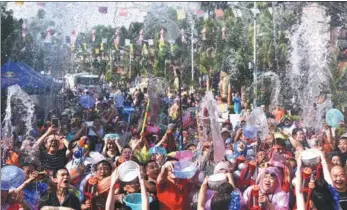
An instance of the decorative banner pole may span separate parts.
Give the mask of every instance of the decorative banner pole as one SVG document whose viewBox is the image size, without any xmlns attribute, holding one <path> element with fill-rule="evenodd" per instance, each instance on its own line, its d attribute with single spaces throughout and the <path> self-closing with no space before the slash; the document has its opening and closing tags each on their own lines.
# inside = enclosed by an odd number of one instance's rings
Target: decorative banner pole
<svg viewBox="0 0 347 210">
<path fill-rule="evenodd" d="M 179 74 L 179 86 L 178 84 L 179 88 L 179 101 L 180 105 L 179 103 L 180 117 L 180 125 L 181 123 L 180 132 L 180 144 L 181 150 L 184 150 L 183 137 L 183 121 L 182 104 L 182 99 L 181 101 L 182 95 L 182 87 L 181 89 L 182 83 L 182 79 L 181 77 L 183 68 L 182 70 L 180 67 Z"/>
<path fill-rule="evenodd" d="M 192 81 L 194 81 L 194 23 L 192 13 L 191 15 L 191 71 Z"/>
<path fill-rule="evenodd" d="M 148 102 L 147 102 L 145 114 L 143 124 L 142 123 L 141 135 L 144 131 L 148 115 L 149 109 L 150 100 L 148 98 Z"/>
</svg>

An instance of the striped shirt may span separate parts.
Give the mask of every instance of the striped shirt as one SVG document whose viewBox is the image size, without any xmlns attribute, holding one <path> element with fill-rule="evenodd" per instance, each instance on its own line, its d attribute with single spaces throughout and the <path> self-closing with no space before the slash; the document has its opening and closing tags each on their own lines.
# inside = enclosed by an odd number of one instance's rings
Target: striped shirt
<svg viewBox="0 0 347 210">
<path fill-rule="evenodd" d="M 45 148 L 41 148 L 40 153 L 40 158 L 42 165 L 42 169 L 45 170 L 54 171 L 59 168 L 65 166 L 66 158 L 66 148 L 62 149 L 57 151 L 57 153 L 53 155 L 49 154 Z"/>
</svg>

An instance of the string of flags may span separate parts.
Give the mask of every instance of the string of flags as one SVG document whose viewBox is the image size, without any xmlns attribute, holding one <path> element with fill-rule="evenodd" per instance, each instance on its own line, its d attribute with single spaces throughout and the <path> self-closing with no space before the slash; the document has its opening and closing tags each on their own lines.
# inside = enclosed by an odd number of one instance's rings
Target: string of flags
<svg viewBox="0 0 347 210">
<path fill-rule="evenodd" d="M 195 12 L 196 17 L 200 18 L 204 18 L 204 20 L 208 19 L 208 13 L 205 11 L 200 9 L 196 9 Z M 129 14 L 128 9 L 124 8 L 121 8 L 117 10 L 117 16 L 123 17 L 127 17 Z M 186 17 L 186 11 L 183 9 L 178 9 L 177 12 L 177 20 L 184 20 Z M 224 11 L 221 9 L 215 9 L 214 13 L 216 18 L 223 18 L 224 16 Z M 107 14 L 108 12 L 108 7 L 106 6 L 97 6 L 99 13 L 103 14 Z M 36 2 L 37 5 L 41 7 L 45 7 L 46 6 L 46 2 Z M 26 2 L 22 1 L 16 1 L 15 4 L 19 6 L 21 6 Z M 239 16 L 238 11 L 236 11 L 236 15 Z M 141 15 L 143 13 L 142 10 L 140 11 Z M 233 12 L 235 13 L 234 9 Z"/>
</svg>

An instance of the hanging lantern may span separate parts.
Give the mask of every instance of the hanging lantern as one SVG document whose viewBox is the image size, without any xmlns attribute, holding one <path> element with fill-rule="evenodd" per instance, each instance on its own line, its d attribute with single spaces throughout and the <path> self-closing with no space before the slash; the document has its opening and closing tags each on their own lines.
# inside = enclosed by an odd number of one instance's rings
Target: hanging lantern
<svg viewBox="0 0 347 210">
<path fill-rule="evenodd" d="M 185 32 L 183 28 L 181 30 L 181 41 L 182 43 L 186 43 L 185 36 L 184 37 L 185 33 Z"/>
<path fill-rule="evenodd" d="M 202 32 L 202 40 L 204 40 L 205 42 L 206 38 L 206 34 L 207 30 L 205 26 L 204 25 Z"/>
<path fill-rule="evenodd" d="M 225 25 L 222 29 L 222 40 L 225 40 L 226 38 L 226 27 Z"/>
<path fill-rule="evenodd" d="M 165 41 L 165 37 L 166 29 L 164 28 L 162 28 L 160 32 L 160 41 L 166 42 Z"/>
<path fill-rule="evenodd" d="M 96 31 L 94 28 L 92 31 L 92 41 L 95 42 L 96 38 Z"/>
<path fill-rule="evenodd" d="M 46 40 L 49 41 L 51 40 L 51 31 L 52 30 L 48 29 L 47 30 Z"/>
</svg>

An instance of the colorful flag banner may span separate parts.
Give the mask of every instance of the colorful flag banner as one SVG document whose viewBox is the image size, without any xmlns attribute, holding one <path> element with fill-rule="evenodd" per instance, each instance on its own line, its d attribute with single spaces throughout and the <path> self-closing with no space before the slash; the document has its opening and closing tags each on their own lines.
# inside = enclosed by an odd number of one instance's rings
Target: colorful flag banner
<svg viewBox="0 0 347 210">
<path fill-rule="evenodd" d="M 224 15 L 224 11 L 221 9 L 216 9 L 215 12 L 216 17 L 223 17 Z"/>
<path fill-rule="evenodd" d="M 109 7 L 99 7 L 98 9 L 100 13 L 105 14 L 107 14 L 108 8 Z"/>
<path fill-rule="evenodd" d="M 126 16 L 124 17 L 128 16 L 128 11 L 125 9 L 119 9 L 119 14 L 118 12 L 119 16 Z"/>
<path fill-rule="evenodd" d="M 200 17 L 204 17 L 205 13 L 205 11 L 203 10 L 196 10 L 196 16 L 200 18 Z"/>
<path fill-rule="evenodd" d="M 25 3 L 22 1 L 18 1 L 14 3 L 17 4 L 15 5 L 21 6 Z"/>
<path fill-rule="evenodd" d="M 37 5 L 41 7 L 45 7 L 45 2 L 37 2 Z"/>
<path fill-rule="evenodd" d="M 177 10 L 177 20 L 184 20 L 185 18 L 185 12 L 182 8 L 182 10 Z"/>
</svg>

